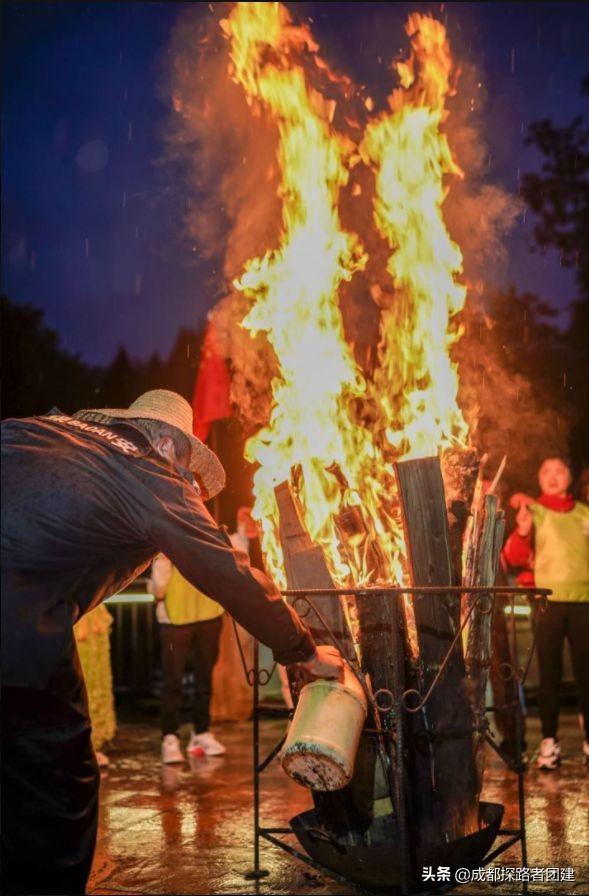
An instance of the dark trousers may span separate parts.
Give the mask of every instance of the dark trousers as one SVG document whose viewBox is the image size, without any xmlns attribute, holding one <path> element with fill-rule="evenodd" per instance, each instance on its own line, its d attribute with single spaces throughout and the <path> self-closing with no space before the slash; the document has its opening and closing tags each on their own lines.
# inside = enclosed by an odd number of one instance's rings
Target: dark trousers
<svg viewBox="0 0 589 896">
<path fill-rule="evenodd" d="M 540 677 L 539 706 L 542 728 L 542 736 L 556 738 L 558 726 L 559 696 L 562 674 L 562 666 L 564 639 L 568 639 L 577 690 L 579 707 L 584 719 L 585 739 L 589 742 L 589 603 L 561 602 L 548 600 L 545 611 L 536 610 L 535 617 L 538 661 Z"/>
<path fill-rule="evenodd" d="M 161 624 L 162 656 L 164 682 L 162 700 L 162 712 L 161 721 L 162 735 L 177 734 L 180 723 L 182 699 L 182 679 L 189 657 L 191 657 L 194 676 L 193 724 L 195 733 L 202 733 L 208 730 L 210 722 L 210 706 L 212 687 L 212 672 L 218 655 L 223 616 L 214 619 L 182 625 Z"/>
<path fill-rule="evenodd" d="M 17 688 L 4 688 L 2 694 L 2 891 L 6 894 L 84 894 L 91 867 L 97 831 L 99 772 L 91 742 L 91 728 L 88 719 L 46 692 Z"/>
</svg>

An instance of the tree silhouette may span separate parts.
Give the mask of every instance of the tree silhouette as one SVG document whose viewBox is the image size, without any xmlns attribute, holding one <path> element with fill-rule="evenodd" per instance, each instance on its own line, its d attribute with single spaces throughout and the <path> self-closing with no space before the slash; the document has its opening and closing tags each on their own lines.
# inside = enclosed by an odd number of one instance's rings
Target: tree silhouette
<svg viewBox="0 0 589 896">
<path fill-rule="evenodd" d="M 103 377 L 101 395 L 102 407 L 121 408 L 128 407 L 133 400 L 137 397 L 138 377 L 125 348 L 121 344 L 113 360 Z"/>
<path fill-rule="evenodd" d="M 181 327 L 173 347 L 163 367 L 163 386 L 182 395 L 191 403 L 192 399 L 198 364 L 203 331 L 196 332 L 189 328 Z"/>
<path fill-rule="evenodd" d="M 577 116 L 569 125 L 559 128 L 547 119 L 531 124 L 526 141 L 527 145 L 535 145 L 544 156 L 541 173 L 527 173 L 522 180 L 522 196 L 538 219 L 534 229 L 534 237 L 541 251 L 553 248 L 559 252 L 562 264 L 575 269 L 580 298 L 572 305 L 570 323 L 566 337 L 567 357 L 563 367 L 564 381 L 575 410 L 573 414 L 570 441 L 571 454 L 577 466 L 589 466 L 589 130 L 582 115 Z M 582 82 L 582 93 L 589 96 L 589 77 Z"/>
<path fill-rule="evenodd" d="M 571 425 L 576 416 L 575 395 L 571 392 L 569 375 L 570 353 L 566 335 L 553 322 L 555 312 L 550 305 L 530 293 L 518 294 L 513 287 L 504 291 L 496 290 L 485 296 L 483 301 L 469 303 L 462 315 L 465 334 L 455 350 L 461 373 L 460 404 L 467 409 L 474 425 L 472 438 L 480 453 L 489 453 L 489 470 L 496 469 L 503 455 L 508 457 L 504 480 L 509 489 L 533 488 L 537 467 L 547 452 L 567 452 Z"/>
<path fill-rule="evenodd" d="M 1 297 L 1 343 L 2 417 L 28 416 L 47 413 L 54 405 L 67 412 L 94 405 L 99 391 L 101 372 L 84 364 L 77 355 L 71 354 L 61 347 L 58 334 L 45 324 L 43 312 L 29 305 L 22 305 L 11 302 L 5 295 Z"/>
<path fill-rule="evenodd" d="M 522 179 L 522 194 L 525 201 L 538 218 L 534 231 L 534 237 L 541 250 L 555 248 L 560 254 L 561 261 L 564 266 L 575 268 L 579 287 L 584 297 L 589 298 L 589 130 L 582 116 L 577 116 L 569 125 L 558 128 L 548 118 L 534 123 L 530 126 L 526 144 L 537 146 L 544 158 L 540 173 L 526 173 Z M 583 81 L 582 92 L 589 96 L 589 77 Z"/>
</svg>

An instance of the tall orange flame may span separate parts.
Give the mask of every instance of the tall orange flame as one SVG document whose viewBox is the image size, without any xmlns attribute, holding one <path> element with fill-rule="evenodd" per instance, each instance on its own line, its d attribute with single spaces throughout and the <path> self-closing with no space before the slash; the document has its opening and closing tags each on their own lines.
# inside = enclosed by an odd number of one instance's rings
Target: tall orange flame
<svg viewBox="0 0 589 896">
<path fill-rule="evenodd" d="M 357 236 L 343 228 L 338 211 L 339 193 L 348 180 L 352 146 L 332 125 L 333 107 L 311 88 L 305 72 L 305 57 L 318 50 L 307 28 L 294 26 L 285 8 L 278 3 L 237 3 L 222 25 L 230 43 L 233 78 L 242 86 L 250 103 L 260 104 L 278 127 L 282 225 L 277 247 L 248 262 L 236 286 L 252 303 L 242 325 L 252 333 L 264 332 L 275 353 L 279 372 L 272 385 L 273 405 L 269 421 L 246 445 L 246 457 L 259 465 L 254 478 L 255 514 L 263 526 L 263 546 L 269 570 L 281 586 L 285 584 L 273 486 L 289 477 L 294 464 L 302 467 L 301 501 L 309 533 L 323 548 L 336 583 L 370 581 L 375 571 L 364 568 L 360 555 L 352 565 L 340 555 L 333 517 L 347 504 L 362 504 L 372 539 L 378 539 L 386 560 L 388 581 L 401 581 L 403 544 L 400 529 L 389 513 L 393 458 L 432 454 L 453 440 L 466 438 L 466 429 L 456 402 L 457 379 L 447 353 L 450 344 L 449 319 L 464 302 L 464 289 L 458 282 L 461 254 L 446 232 L 442 212 L 445 173 L 460 174 L 441 129 L 452 64 L 444 29 L 432 18 L 411 15 L 407 28 L 412 37 L 413 54 L 407 62 L 397 66 L 402 85 L 390 97 L 391 113 L 371 122 L 360 147 L 361 157 L 374 168 L 376 181 L 375 222 L 392 247 L 387 269 L 394 285 L 393 302 L 382 313 L 377 369 L 371 382 L 362 374 L 346 341 L 338 300 L 339 286 L 366 265 L 366 254 Z M 374 431 L 367 429 L 363 419 L 373 419 Z M 374 406 L 381 416 L 374 421 Z"/>
<path fill-rule="evenodd" d="M 376 170 L 375 223 L 393 251 L 386 266 L 394 284 L 394 301 L 382 311 L 377 367 L 371 391 L 382 411 L 388 439 L 398 459 L 423 457 L 467 439 L 467 427 L 457 403 L 458 378 L 448 350 L 459 335 L 451 330 L 450 320 L 463 306 L 467 290 L 457 279 L 462 270 L 462 253 L 446 231 L 442 210 L 445 194 L 444 175 L 463 176 L 451 153 L 446 136 L 440 129 L 445 117 L 445 101 L 449 93 L 452 62 L 444 25 L 430 17 L 412 14 L 405 28 L 411 37 L 412 53 L 408 61 L 396 64 L 402 86 L 394 91 L 388 100 L 392 111 L 369 124 L 360 150 Z"/>
</svg>

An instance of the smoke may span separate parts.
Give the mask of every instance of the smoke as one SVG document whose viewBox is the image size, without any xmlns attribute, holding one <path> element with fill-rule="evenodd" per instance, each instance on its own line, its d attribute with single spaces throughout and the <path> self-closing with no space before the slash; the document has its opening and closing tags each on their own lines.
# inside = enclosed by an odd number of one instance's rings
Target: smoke
<svg viewBox="0 0 589 896">
<path fill-rule="evenodd" d="M 188 234 L 203 256 L 212 260 L 221 272 L 222 297 L 209 316 L 215 325 L 218 346 L 232 366 L 232 399 L 242 418 L 248 420 L 252 429 L 267 421 L 270 397 L 268 385 L 276 371 L 276 362 L 264 337 L 253 338 L 238 325 L 248 310 L 247 300 L 231 286 L 248 259 L 277 246 L 280 225 L 279 174 L 276 160 L 277 130 L 261 107 L 248 105 L 243 91 L 230 78 L 228 44 L 223 37 L 220 22 L 232 5 L 217 3 L 203 16 L 203 4 L 189 5 L 181 12 L 171 35 L 168 69 L 164 91 L 172 110 L 165 136 L 167 161 L 177 164 L 187 195 L 187 210 L 184 223 Z"/>
<path fill-rule="evenodd" d="M 454 157 L 465 174 L 464 178 L 453 181 L 444 205 L 444 217 L 451 236 L 460 247 L 464 258 L 464 276 L 469 287 L 480 292 L 482 282 L 499 283 L 507 263 L 505 239 L 522 210 L 521 200 L 498 185 L 488 183 L 489 149 L 485 135 L 489 124 L 486 117 L 487 98 L 481 71 L 471 62 L 461 61 L 459 78 L 455 95 L 448 100 L 449 113 L 446 126 L 449 141 Z"/>
</svg>

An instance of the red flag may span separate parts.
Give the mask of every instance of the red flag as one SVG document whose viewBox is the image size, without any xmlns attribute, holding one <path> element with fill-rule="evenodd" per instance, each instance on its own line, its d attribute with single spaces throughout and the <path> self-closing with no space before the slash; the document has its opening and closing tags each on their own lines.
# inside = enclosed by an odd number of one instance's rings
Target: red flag
<svg viewBox="0 0 589 896">
<path fill-rule="evenodd" d="M 218 348 L 218 338 L 213 324 L 209 321 L 205 334 L 202 347 L 198 372 L 195 385 L 192 404 L 194 416 L 194 434 L 203 441 L 207 438 L 211 423 L 216 420 L 231 416 L 231 409 L 229 396 L 230 390 L 230 377 L 224 360 Z"/>
</svg>

